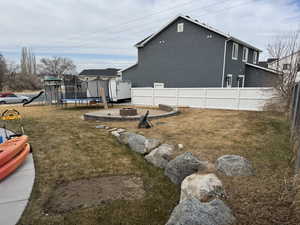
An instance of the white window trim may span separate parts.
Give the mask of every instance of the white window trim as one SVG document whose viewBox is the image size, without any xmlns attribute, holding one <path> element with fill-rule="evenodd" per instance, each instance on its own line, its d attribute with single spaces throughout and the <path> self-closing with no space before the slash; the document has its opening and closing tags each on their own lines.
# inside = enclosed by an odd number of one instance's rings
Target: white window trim
<svg viewBox="0 0 300 225">
<path fill-rule="evenodd" d="M 257 51 L 254 51 L 253 54 L 253 64 L 257 64 L 258 59 L 258 55 Z"/>
<path fill-rule="evenodd" d="M 234 43 L 233 42 L 232 51 L 232 58 L 233 60 L 237 60 L 238 59 L 239 45 L 240 44 Z M 235 58 L 235 53 L 234 55 L 235 51 L 234 50 L 236 49 L 236 56 Z"/>
<path fill-rule="evenodd" d="M 243 56 L 242 60 L 243 62 L 247 62 L 248 60 L 249 49 L 247 47 L 243 47 L 243 54 L 242 58 Z M 246 51 L 245 59 L 244 57 L 244 51 Z"/>
<path fill-rule="evenodd" d="M 245 80 L 245 75 L 238 75 L 238 78 L 243 78 L 242 81 L 242 87 L 241 88 L 244 88 Z M 240 82 L 240 79 L 238 79 L 238 88 L 240 88 L 239 82 Z"/>
<path fill-rule="evenodd" d="M 183 23 L 178 23 L 177 26 L 177 32 L 179 33 L 184 32 L 184 23 L 182 22 Z"/>
<path fill-rule="evenodd" d="M 233 84 L 232 75 L 233 74 L 227 74 L 226 76 L 226 88 L 232 88 L 232 82 Z M 228 83 L 228 78 L 227 80 L 228 77 L 232 78 L 230 80 L 231 81 L 229 86 Z"/>
</svg>

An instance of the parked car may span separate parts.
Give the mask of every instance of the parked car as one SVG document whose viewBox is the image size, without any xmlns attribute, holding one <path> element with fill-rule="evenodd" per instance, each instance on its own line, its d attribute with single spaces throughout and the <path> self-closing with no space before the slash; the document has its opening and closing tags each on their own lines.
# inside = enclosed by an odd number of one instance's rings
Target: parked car
<svg viewBox="0 0 300 225">
<path fill-rule="evenodd" d="M 0 104 L 4 104 L 19 103 L 24 103 L 28 101 L 29 101 L 29 97 L 23 96 L 19 96 L 11 92 L 8 92 L 4 93 L 0 93 Z"/>
</svg>

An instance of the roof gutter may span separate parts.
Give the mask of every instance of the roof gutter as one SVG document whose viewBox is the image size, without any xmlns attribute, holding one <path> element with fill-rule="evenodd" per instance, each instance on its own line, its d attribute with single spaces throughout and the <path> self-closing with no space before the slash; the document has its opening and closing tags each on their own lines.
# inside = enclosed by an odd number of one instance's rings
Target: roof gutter
<svg viewBox="0 0 300 225">
<path fill-rule="evenodd" d="M 226 61 L 227 47 L 227 42 L 231 40 L 230 39 L 226 39 L 224 45 L 224 51 L 223 66 L 222 80 L 222 84 L 221 87 L 224 88 L 224 81 L 225 75 Z"/>
</svg>

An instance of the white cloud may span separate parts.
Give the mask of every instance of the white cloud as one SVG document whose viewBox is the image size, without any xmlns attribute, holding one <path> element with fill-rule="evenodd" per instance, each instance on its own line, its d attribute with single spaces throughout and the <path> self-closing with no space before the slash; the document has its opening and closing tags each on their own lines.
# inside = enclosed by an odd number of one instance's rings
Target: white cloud
<svg viewBox="0 0 300 225">
<path fill-rule="evenodd" d="M 175 1 L 169 0 L 112 0 L 108 1 L 102 0 L 53 0 L 49 1 L 39 0 L 21 0 L 17 1 L 1 0 L 0 5 L 1 10 L 0 19 L 0 52 L 8 53 L 8 57 L 17 59 L 15 54 L 20 51 L 21 46 L 30 46 L 40 56 L 52 54 L 71 55 L 80 68 L 89 67 L 109 67 L 113 66 L 125 68 L 128 64 L 135 62 L 136 51 L 133 44 L 158 29 L 176 15 L 180 13 L 189 15 L 218 29 L 231 34 L 264 50 L 268 42 L 274 35 L 286 33 L 299 27 L 300 14 L 299 5 L 291 0 L 215 0 L 197 1 L 179 0 Z M 83 56 L 82 54 L 110 55 L 105 58 L 96 56 Z M 129 57 L 125 60 L 112 55 Z"/>
</svg>

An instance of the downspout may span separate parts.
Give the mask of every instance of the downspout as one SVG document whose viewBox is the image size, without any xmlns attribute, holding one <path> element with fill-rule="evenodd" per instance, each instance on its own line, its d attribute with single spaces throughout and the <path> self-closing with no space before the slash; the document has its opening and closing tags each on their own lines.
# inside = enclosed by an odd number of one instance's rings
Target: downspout
<svg viewBox="0 0 300 225">
<path fill-rule="evenodd" d="M 225 39 L 224 47 L 224 51 L 223 66 L 222 81 L 222 85 L 221 85 L 223 89 L 224 87 L 224 79 L 225 75 L 226 61 L 227 46 L 227 42 L 230 40 L 228 38 L 226 41 Z"/>
</svg>

